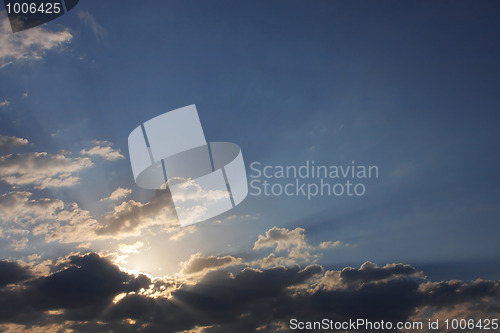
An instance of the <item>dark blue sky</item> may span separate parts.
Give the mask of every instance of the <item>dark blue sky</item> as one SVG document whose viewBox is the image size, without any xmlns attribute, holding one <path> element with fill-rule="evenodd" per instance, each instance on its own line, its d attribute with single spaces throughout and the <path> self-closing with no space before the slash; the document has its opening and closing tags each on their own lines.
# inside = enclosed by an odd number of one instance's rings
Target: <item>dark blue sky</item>
<svg viewBox="0 0 500 333">
<path fill-rule="evenodd" d="M 42 60 L 10 64 L 0 69 L 1 99 L 11 103 L 0 109 L 1 133 L 29 139 L 35 150 L 54 153 L 62 149 L 76 154 L 94 140 L 109 140 L 126 155 L 128 134 L 137 125 L 161 113 L 196 103 L 208 141 L 231 141 L 241 146 L 247 167 L 253 160 L 272 165 L 301 165 L 308 159 L 327 166 L 356 163 L 379 166 L 379 178 L 368 182 L 366 195 L 359 198 L 329 198 L 248 197 L 233 213 L 258 217 L 249 221 L 229 222 L 225 226 L 200 228 L 189 243 L 175 245 L 181 252 L 191 248 L 216 253 L 239 253 L 252 245 L 256 237 L 273 226 L 305 229 L 312 242 L 338 240 L 357 245 L 321 259 L 325 265 L 359 264 L 369 259 L 378 263 L 401 262 L 429 266 L 446 261 L 451 266 L 474 262 L 481 267 L 473 274 L 457 271 L 457 278 L 500 277 L 500 271 L 486 268 L 499 260 L 499 168 L 500 46 L 499 3 L 492 1 L 288 1 L 186 1 L 124 2 L 82 1 L 74 10 L 46 26 L 50 31 L 68 28 L 73 37 L 63 50 L 46 52 Z M 134 185 L 127 158 L 110 165 L 98 165 L 88 172 L 75 190 L 54 189 L 55 195 L 70 199 L 99 216 L 105 211 L 95 201 L 119 186 L 133 189 L 132 198 L 144 200 L 149 197 Z M 184 259 L 188 255 L 179 254 L 175 259 Z M 445 273 L 436 271 L 436 279 Z M 83 14 L 91 14 L 93 21 Z"/>
</svg>

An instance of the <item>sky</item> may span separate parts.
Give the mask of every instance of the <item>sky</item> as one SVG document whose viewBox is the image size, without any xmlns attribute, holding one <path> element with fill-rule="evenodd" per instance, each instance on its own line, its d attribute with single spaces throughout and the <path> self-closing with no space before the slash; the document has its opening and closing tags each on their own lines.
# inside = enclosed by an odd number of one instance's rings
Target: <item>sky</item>
<svg viewBox="0 0 500 333">
<path fill-rule="evenodd" d="M 4 8 L 0 9 L 0 303 L 0 330 L 7 332 L 290 332 L 290 318 L 308 321 L 324 318 L 343 320 L 362 318 L 397 321 L 457 318 L 494 318 L 500 311 L 499 147 L 500 29 L 498 1 L 341 1 L 323 0 L 161 1 L 81 1 L 71 12 L 40 26 L 13 34 Z M 188 227 L 180 227 L 169 192 L 142 189 L 135 184 L 128 155 L 128 134 L 140 124 L 163 113 L 195 103 L 207 141 L 234 142 L 241 148 L 249 180 L 266 180 L 254 170 L 280 166 L 377 166 L 377 177 L 350 180 L 364 185 L 364 195 L 316 196 L 251 194 L 235 208 L 214 218 Z M 277 186 L 296 182 L 296 178 L 267 178 Z M 302 182 L 319 183 L 320 179 L 297 179 Z M 334 184 L 345 179 L 324 179 Z"/>
</svg>

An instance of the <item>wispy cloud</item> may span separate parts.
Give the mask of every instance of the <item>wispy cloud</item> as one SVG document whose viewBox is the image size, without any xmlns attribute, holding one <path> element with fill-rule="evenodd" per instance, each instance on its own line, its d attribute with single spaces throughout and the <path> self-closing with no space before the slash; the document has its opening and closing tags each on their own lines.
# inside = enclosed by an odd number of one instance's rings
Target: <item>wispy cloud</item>
<svg viewBox="0 0 500 333">
<path fill-rule="evenodd" d="M 78 10 L 77 12 L 77 16 L 78 16 L 85 26 L 91 29 L 95 37 L 98 41 L 105 39 L 108 35 L 108 33 L 106 29 L 100 24 L 98 22 L 94 16 L 89 12 L 84 10 Z"/>
<path fill-rule="evenodd" d="M 55 32 L 47 30 L 41 27 L 37 27 L 18 33 L 12 33 L 9 21 L 4 13 L 0 21 L 0 68 L 4 67 L 16 61 L 35 60 L 40 60 L 47 51 L 59 49 L 63 45 L 72 41 L 72 34 L 66 29 L 61 31 Z"/>
<path fill-rule="evenodd" d="M 352 245 L 348 243 L 344 243 L 340 241 L 323 241 L 325 242 L 321 242 L 319 246 L 322 249 L 332 249 L 342 247 L 348 247 Z"/>
<path fill-rule="evenodd" d="M 131 253 L 138 253 L 140 248 L 144 247 L 144 243 L 140 241 L 138 241 L 132 244 L 123 244 L 123 243 L 118 245 L 118 250 L 122 253 L 128 254 Z"/>
<path fill-rule="evenodd" d="M 108 200 L 114 201 L 127 197 L 132 191 L 131 189 L 127 189 L 119 187 L 114 191 L 112 192 L 110 196 L 106 198 L 102 198 L 100 201 L 102 202 Z"/>
<path fill-rule="evenodd" d="M 26 248 L 26 246 L 29 240 L 25 237 L 22 237 L 24 238 L 13 240 L 11 243 L 11 247 L 16 251 L 20 251 Z"/>
</svg>

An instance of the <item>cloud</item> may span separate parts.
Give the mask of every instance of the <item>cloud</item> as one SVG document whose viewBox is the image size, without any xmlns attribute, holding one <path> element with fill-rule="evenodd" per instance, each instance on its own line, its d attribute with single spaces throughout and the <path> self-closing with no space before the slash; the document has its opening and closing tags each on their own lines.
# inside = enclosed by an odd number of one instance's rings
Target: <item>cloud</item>
<svg viewBox="0 0 500 333">
<path fill-rule="evenodd" d="M 22 191 L 11 191 L 0 196 L 0 210 L 3 214 L 0 214 L 0 221 L 12 221 L 23 224 L 25 222 L 34 223 L 40 220 L 52 219 L 56 217 L 58 211 L 64 208 L 64 204 L 61 200 L 44 198 L 36 200 L 31 199 L 32 192 Z"/>
<path fill-rule="evenodd" d="M 61 259 L 57 265 L 52 267 L 55 272 L 47 276 L 42 276 L 23 282 L 27 277 L 32 276 L 31 270 L 27 268 L 23 271 L 17 267 L 17 271 L 11 264 L 10 270 L 17 272 L 16 279 L 8 283 L 21 282 L 17 288 L 0 289 L 0 305 L 2 309 L 0 316 L 0 321 L 19 324 L 29 322 L 34 323 L 38 321 L 56 320 L 63 314 L 66 319 L 71 320 L 94 318 L 98 314 L 103 312 L 117 294 L 138 291 L 142 288 L 147 288 L 151 282 L 146 275 L 133 276 L 121 271 L 117 266 L 112 265 L 109 261 L 94 254 L 73 255 L 68 258 Z"/>
<path fill-rule="evenodd" d="M 118 237 L 129 235 L 136 235 L 146 228 L 157 226 L 163 230 L 168 232 L 172 232 L 179 228 L 178 222 L 175 213 L 171 200 L 170 194 L 166 191 L 157 191 L 154 197 L 147 203 L 143 203 L 132 200 L 124 202 L 119 205 L 114 207 L 114 210 L 103 218 L 103 226 L 96 231 L 100 235 Z"/>
<path fill-rule="evenodd" d="M 0 150 L 9 151 L 13 150 L 13 149 L 28 145 L 29 143 L 27 139 L 11 136 L 0 135 Z M 1 105 L 3 102 L 0 105 L 1 106 L 3 105 Z"/>
<path fill-rule="evenodd" d="M 500 281 L 487 281 L 480 279 L 475 281 L 466 283 L 456 280 L 437 282 L 428 282 L 420 286 L 420 290 L 425 297 L 426 304 L 434 306 L 441 307 L 451 304 L 467 302 L 473 301 L 479 297 L 500 297 Z"/>
<path fill-rule="evenodd" d="M 90 211 L 80 208 L 77 203 L 66 203 L 62 200 L 45 198 L 32 199 L 32 193 L 25 191 L 12 191 L 0 196 L 0 221 L 11 228 L 2 231 L 3 237 L 9 238 L 11 234 L 43 236 L 46 242 L 73 243 L 80 243 L 81 247 L 88 247 L 90 242 L 100 239 L 112 238 L 119 239 L 133 235 L 140 235 L 142 231 L 156 229 L 154 233 L 163 232 L 171 234 L 173 239 L 178 239 L 187 234 L 196 231 L 195 227 L 183 230 L 178 223 L 171 205 L 170 198 L 167 191 L 159 191 L 150 202 L 142 203 L 131 200 L 114 207 L 113 211 L 109 213 L 102 219 L 101 223 L 94 218 Z M 22 243 L 16 243 L 17 248 L 21 247 Z"/>
<path fill-rule="evenodd" d="M 77 15 L 84 24 L 87 27 L 91 29 L 94 34 L 94 35 L 98 41 L 102 40 L 108 36 L 108 32 L 107 31 L 103 26 L 99 24 L 95 18 L 90 12 L 83 10 L 77 10 Z"/>
<path fill-rule="evenodd" d="M 122 271 L 108 260 L 92 253 L 87 255 L 75 254 L 58 260 L 45 275 L 40 276 L 33 273 L 31 268 L 14 262 L 0 260 L 0 329 L 13 328 L 20 332 L 35 331 L 50 327 L 77 332 L 164 332 L 166 327 L 172 332 L 237 332 L 274 331 L 293 332 L 289 328 L 289 319 L 294 318 L 310 321 L 326 318 L 336 321 L 363 318 L 372 321 L 391 321 L 423 320 L 450 315 L 459 315 L 464 318 L 490 318 L 498 314 L 500 298 L 500 282 L 479 280 L 470 282 L 454 281 L 431 282 L 412 266 L 403 264 L 391 264 L 380 267 L 368 261 L 358 269 L 348 268 L 338 271 L 327 271 L 319 265 L 280 267 L 261 269 L 246 267 L 234 272 L 235 257 L 193 255 L 182 267 L 191 272 L 208 271 L 199 280 L 186 283 L 178 279 L 152 279 L 144 275 L 134 275 Z M 226 271 L 231 266 L 232 273 Z"/>
<path fill-rule="evenodd" d="M 70 32 L 66 29 L 61 31 L 55 32 L 47 30 L 41 27 L 37 27 L 18 33 L 12 33 L 9 21 L 4 11 L 0 20 L 0 68 L 4 67 L 14 62 L 30 60 L 40 60 L 47 51 L 60 49 L 65 44 L 71 42 L 72 36 Z"/>
<path fill-rule="evenodd" d="M 34 235 L 44 235 L 47 242 L 57 241 L 61 243 L 78 243 L 95 240 L 100 237 L 95 233 L 99 226 L 98 221 L 92 217 L 89 211 L 80 208 L 77 203 L 67 204 L 68 207 L 58 212 L 54 219 L 48 223 L 40 224 L 32 230 Z"/>
<path fill-rule="evenodd" d="M 298 228 L 291 230 L 284 228 L 280 228 L 275 226 L 267 231 L 264 235 L 260 235 L 254 245 L 253 249 L 258 250 L 268 248 L 272 248 L 274 253 L 271 253 L 268 257 L 254 261 L 253 265 L 259 265 L 264 268 L 276 265 L 292 265 L 304 262 L 315 262 L 321 256 L 316 252 L 320 249 L 324 249 L 321 246 L 317 247 L 310 245 L 306 239 L 304 228 Z M 286 252 L 286 255 L 275 255 L 281 252 Z M 333 242 L 324 242 L 325 244 L 329 245 Z"/>
<path fill-rule="evenodd" d="M 35 333 L 58 332 L 65 332 L 65 325 L 61 324 L 51 324 L 40 326 L 35 327 L 31 326 L 28 327 L 24 325 L 16 324 L 8 323 L 10 324 L 0 324 L 0 328 L 1 332 L 6 333 L 18 333 L 22 332 L 31 333 Z M 50 314 L 53 315 L 52 311 Z"/>
<path fill-rule="evenodd" d="M 350 246 L 350 244 L 344 244 L 343 242 L 339 241 L 325 241 L 320 243 L 319 248 L 323 249 L 336 248 L 344 246 Z"/>
<path fill-rule="evenodd" d="M 169 239 L 175 241 L 180 239 L 186 235 L 191 234 L 192 234 L 197 230 L 197 226 L 195 225 L 190 225 L 184 227 L 178 228 L 172 232 L 172 234 Z"/>
<path fill-rule="evenodd" d="M 234 257 L 229 255 L 225 256 L 206 256 L 200 253 L 197 253 L 192 255 L 187 261 L 180 263 L 181 269 L 181 274 L 186 275 L 199 273 L 208 271 L 209 270 L 224 268 L 229 266 L 240 265 L 243 259 Z"/>
<path fill-rule="evenodd" d="M 74 158 L 68 157 L 62 154 L 49 154 L 45 152 L 31 152 L 20 154 L 11 154 L 0 157 L 0 179 L 10 185 L 18 186 L 29 185 L 34 185 L 35 188 L 42 189 L 50 187 L 62 187 L 73 186 L 79 182 L 78 172 L 84 169 L 94 166 L 89 158 Z"/>
<path fill-rule="evenodd" d="M 359 269 L 348 267 L 344 268 L 340 274 L 340 277 L 344 283 L 351 285 L 353 284 L 357 285 L 361 285 L 368 282 L 381 281 L 388 279 L 405 278 L 412 277 L 421 278 L 425 277 L 413 267 L 409 265 L 399 264 L 389 264 L 381 267 L 371 262 L 365 262 Z"/>
<path fill-rule="evenodd" d="M 28 260 L 33 261 L 35 261 L 41 259 L 41 256 L 38 254 L 34 254 L 27 256 Z"/>
<path fill-rule="evenodd" d="M 92 217 L 89 211 L 83 210 L 75 203 L 71 203 L 65 204 L 62 200 L 46 198 L 32 199 L 32 193 L 25 191 L 12 191 L 0 196 L 0 209 L 2 212 L 0 219 L 5 225 L 9 225 L 12 227 L 4 232 L 7 234 L 17 233 L 22 235 L 31 233 L 33 236 L 43 235 L 46 241 L 58 241 L 62 243 L 70 243 L 95 240 L 98 236 L 96 232 L 99 223 Z M 27 240 L 18 240 L 13 243 L 14 248 L 21 249 L 26 245 Z M 17 228 L 20 225 L 21 229 Z"/>
<path fill-rule="evenodd" d="M 254 250 L 256 250 L 264 248 L 275 247 L 276 251 L 282 251 L 288 249 L 292 247 L 305 248 L 309 247 L 305 239 L 304 228 L 297 228 L 293 230 L 289 230 L 285 228 L 273 227 L 264 234 L 266 235 L 260 235 L 254 245 Z"/>
<path fill-rule="evenodd" d="M 18 262 L 14 262 L 6 260 L 0 260 L 0 289 L 9 284 L 22 282 L 32 277 L 34 275 L 23 266 L 21 266 Z"/>
<path fill-rule="evenodd" d="M 149 299 L 136 295 L 128 295 L 112 307 L 105 319 L 116 322 L 124 317 L 136 320 L 136 325 L 145 322 L 150 322 L 149 331 L 154 332 L 159 332 L 167 326 L 173 332 L 178 332 L 204 326 L 218 326 L 223 328 L 225 332 L 239 332 L 243 331 L 232 327 L 239 322 L 252 331 L 257 327 L 253 323 L 249 325 L 249 321 L 256 319 L 261 325 L 262 316 L 271 316 L 276 311 L 271 309 L 278 304 L 277 300 L 289 301 L 293 298 L 288 293 L 289 288 L 306 282 L 323 272 L 322 268 L 314 264 L 303 269 L 297 266 L 292 268 L 276 267 L 264 271 L 247 268 L 234 275 L 222 270 L 209 272 L 195 285 L 185 284 L 173 291 L 170 298 Z M 169 313 L 168 317 L 159 318 L 155 313 Z"/>
<path fill-rule="evenodd" d="M 277 256 L 273 253 L 271 253 L 265 258 L 254 261 L 253 264 L 255 266 L 259 266 L 263 268 L 267 268 L 275 266 L 292 266 L 296 264 L 297 264 L 297 259 L 286 256 Z"/>
<path fill-rule="evenodd" d="M 113 161 L 126 158 L 119 151 L 112 148 L 112 143 L 107 141 L 94 141 L 97 145 L 88 150 L 83 149 L 79 152 L 83 156 L 97 156 L 102 158 L 108 161 Z"/>
<path fill-rule="evenodd" d="M 28 242 L 29 241 L 28 238 L 24 237 L 20 239 L 18 239 L 12 240 L 11 245 L 11 246 L 15 251 L 19 251 L 25 249 Z"/>
<path fill-rule="evenodd" d="M 298 228 L 291 230 L 274 226 L 263 235 L 259 235 L 257 240 L 254 244 L 253 250 L 259 250 L 269 248 L 274 250 L 267 257 L 258 259 L 252 262 L 252 266 L 258 266 L 265 268 L 281 265 L 290 266 L 306 262 L 316 262 L 321 255 L 318 251 L 330 248 L 336 248 L 342 246 L 350 246 L 350 244 L 345 244 L 340 241 L 325 241 L 316 246 L 310 245 L 306 238 L 304 228 Z"/>
<path fill-rule="evenodd" d="M 132 191 L 131 189 L 127 189 L 119 187 L 119 188 L 112 192 L 110 196 L 106 198 L 102 198 L 100 201 L 102 202 L 103 201 L 109 200 L 114 201 L 127 197 Z"/>
<path fill-rule="evenodd" d="M 139 241 L 136 242 L 132 244 L 120 244 L 118 245 L 118 249 L 120 252 L 128 254 L 129 253 L 138 253 L 140 248 L 142 248 L 144 244 L 143 242 Z"/>
<path fill-rule="evenodd" d="M 0 107 L 7 106 L 11 103 L 7 100 L 2 101 L 0 103 Z"/>
<path fill-rule="evenodd" d="M 89 157 L 69 157 L 66 153 L 52 154 L 44 152 L 29 152 L 20 154 L 11 154 L 0 156 L 0 180 L 12 186 L 13 191 L 0 195 L 0 220 L 9 224 L 10 229 L 2 230 L 3 238 L 10 238 L 17 229 L 25 235 L 43 236 L 46 242 L 73 243 L 88 243 L 97 239 L 126 237 L 130 235 L 136 235 L 151 227 L 158 227 L 160 231 L 172 233 L 172 239 L 178 239 L 186 234 L 194 232 L 194 227 L 181 231 L 171 203 L 171 199 L 168 191 L 162 191 L 149 202 L 143 204 L 132 200 L 120 204 L 102 218 L 102 225 L 92 216 L 91 212 L 80 208 L 77 203 L 67 202 L 57 199 L 44 198 L 34 199 L 32 191 L 21 191 L 19 186 L 28 186 L 37 189 L 71 186 L 79 182 L 79 172 L 94 165 Z M 26 139 L 14 137 L 0 136 L 0 147 L 13 147 L 29 144 Z M 131 193 L 131 189 L 119 188 L 106 199 L 117 200 Z M 32 237 L 17 239 L 10 243 L 16 249 L 22 249 Z M 111 146 L 109 141 L 94 141 L 99 146 Z M 116 151 L 107 157 L 113 159 L 116 153 L 120 154 Z"/>
<path fill-rule="evenodd" d="M 169 180 L 169 184 L 172 183 L 176 185 L 177 191 L 175 195 L 176 202 L 188 202 L 191 204 L 186 207 L 191 207 L 198 203 L 214 202 L 219 201 L 223 199 L 227 199 L 229 195 L 228 195 L 227 191 L 217 190 L 206 190 L 202 188 L 202 186 L 192 179 L 187 179 L 179 177 L 174 177 Z"/>
</svg>

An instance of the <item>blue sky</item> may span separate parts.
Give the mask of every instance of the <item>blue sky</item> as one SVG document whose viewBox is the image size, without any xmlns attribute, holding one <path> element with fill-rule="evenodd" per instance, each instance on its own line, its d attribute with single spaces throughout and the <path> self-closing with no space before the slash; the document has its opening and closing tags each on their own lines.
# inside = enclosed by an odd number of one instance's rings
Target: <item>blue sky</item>
<svg viewBox="0 0 500 333">
<path fill-rule="evenodd" d="M 253 161 L 269 164 L 301 165 L 308 159 L 327 165 L 339 165 L 351 162 L 378 165 L 381 173 L 363 198 L 287 198 L 249 197 L 240 209 L 242 213 L 260 217 L 258 222 L 242 222 L 226 227 L 242 239 L 258 234 L 267 226 L 306 227 L 308 236 L 319 241 L 342 238 L 361 245 L 356 251 L 341 256 L 346 262 L 364 260 L 367 254 L 378 261 L 405 260 L 415 261 L 497 259 L 498 167 L 497 94 L 498 81 L 497 46 L 498 28 L 491 1 L 477 7 L 465 1 L 451 8 L 426 2 L 394 5 L 388 2 L 361 5 L 319 1 L 313 5 L 303 2 L 212 2 L 208 4 L 187 1 L 152 5 L 132 3 L 115 6 L 93 2 L 80 3 L 78 10 L 46 25 L 48 30 L 70 29 L 72 40 L 55 52 L 46 52 L 42 60 L 15 63 L 2 68 L 3 98 L 12 102 L 2 110 L 2 132 L 26 138 L 41 151 L 55 152 L 62 149 L 75 153 L 90 145 L 92 140 L 109 140 L 126 155 L 128 133 L 140 123 L 168 110 L 196 103 L 208 140 L 236 142 L 242 147 L 247 166 Z M 72 195 L 82 207 L 96 208 L 95 197 L 120 186 L 134 189 L 134 197 L 140 198 L 132 179 L 126 158 L 111 165 L 95 169 Z"/>
<path fill-rule="evenodd" d="M 13 34 L 3 24 L 0 53 L 0 135 L 28 140 L 29 144 L 5 145 L 4 155 L 36 160 L 30 167 L 41 168 L 39 178 L 53 183 L 45 187 L 35 181 L 21 183 L 22 173 L 7 170 L 6 156 L 0 165 L 0 190 L 5 199 L 11 192 L 31 192 L 23 205 L 31 207 L 49 199 L 58 209 L 26 213 L 24 208 L 4 215 L 0 244 L 4 259 L 29 261 L 28 256 L 39 254 L 38 263 L 63 257 L 70 253 L 92 251 L 110 258 L 121 267 L 157 276 L 172 275 L 197 252 L 207 256 L 229 256 L 249 262 L 263 255 L 255 240 L 277 227 L 295 240 L 305 236 L 309 246 L 295 245 L 304 252 L 297 262 L 302 265 L 318 263 L 327 269 L 337 270 L 371 261 L 381 266 L 401 262 L 422 269 L 430 279 L 500 279 L 499 262 L 499 149 L 500 25 L 497 1 L 284 1 L 210 1 L 120 2 L 82 1 L 71 12 L 41 27 Z M 302 165 L 308 160 L 325 165 L 377 165 L 380 177 L 366 181 L 367 193 L 360 197 L 248 197 L 238 207 L 210 221 L 185 229 L 176 226 L 170 211 L 139 211 L 139 219 L 155 221 L 128 234 L 114 234 L 107 237 L 86 235 L 123 216 L 117 211 L 155 202 L 154 193 L 135 186 L 128 158 L 127 135 L 143 122 L 165 112 L 195 103 L 208 141 L 229 141 L 240 145 L 247 167 L 256 160 L 265 165 Z M 49 173 L 57 155 L 75 169 L 66 176 L 62 171 L 52 176 L 43 175 L 45 165 Z M 120 253 L 119 247 L 143 242 L 139 253 Z M 117 201 L 103 199 L 119 188 L 127 190 Z M 321 242 L 342 242 L 319 255 Z M 75 227 L 76 221 L 58 214 L 62 212 L 78 217 L 85 227 Z M 58 238 L 63 232 L 82 235 L 81 239 Z M 34 157 L 33 153 L 48 153 L 48 157 Z M 53 186 L 62 179 L 72 184 Z M 38 226 L 57 225 L 56 231 Z M 28 231 L 8 232 L 9 228 Z M 6 181 L 12 174 L 17 180 Z"/>
</svg>

